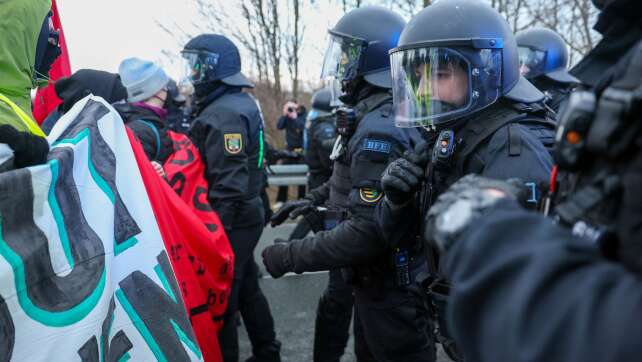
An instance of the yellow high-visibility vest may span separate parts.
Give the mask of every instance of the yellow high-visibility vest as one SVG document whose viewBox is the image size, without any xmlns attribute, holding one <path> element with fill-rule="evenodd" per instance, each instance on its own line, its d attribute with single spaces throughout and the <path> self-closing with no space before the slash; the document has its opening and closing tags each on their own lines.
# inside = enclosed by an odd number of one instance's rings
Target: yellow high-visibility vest
<svg viewBox="0 0 642 362">
<path fill-rule="evenodd" d="M 37 123 L 27 114 L 18 106 L 6 96 L 0 93 L 0 100 L 8 104 L 31 133 L 41 137 L 46 138 L 46 136 Z"/>
</svg>

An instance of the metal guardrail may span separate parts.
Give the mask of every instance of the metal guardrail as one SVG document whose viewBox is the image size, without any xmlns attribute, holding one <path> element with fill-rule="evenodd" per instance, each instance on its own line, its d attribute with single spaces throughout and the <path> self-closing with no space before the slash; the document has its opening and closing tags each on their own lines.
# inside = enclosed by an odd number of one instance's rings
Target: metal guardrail
<svg viewBox="0 0 642 362">
<path fill-rule="evenodd" d="M 307 165 L 303 164 L 297 164 L 295 165 L 272 165 L 267 168 L 268 174 L 268 186 L 275 186 L 302 185 L 307 185 L 308 179 L 308 173 L 309 169 Z"/>
</svg>

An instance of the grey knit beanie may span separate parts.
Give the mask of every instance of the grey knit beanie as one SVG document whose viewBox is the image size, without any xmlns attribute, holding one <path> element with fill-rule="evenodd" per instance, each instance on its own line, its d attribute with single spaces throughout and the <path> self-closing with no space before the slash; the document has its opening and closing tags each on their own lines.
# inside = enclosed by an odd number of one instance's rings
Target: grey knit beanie
<svg viewBox="0 0 642 362">
<path fill-rule="evenodd" d="M 152 62 L 143 60 L 138 58 L 129 58 L 122 61 L 119 67 L 119 73 L 123 84 L 127 89 L 129 102 L 137 102 L 146 100 L 150 98 L 167 86 L 169 79 L 164 70 Z"/>
</svg>

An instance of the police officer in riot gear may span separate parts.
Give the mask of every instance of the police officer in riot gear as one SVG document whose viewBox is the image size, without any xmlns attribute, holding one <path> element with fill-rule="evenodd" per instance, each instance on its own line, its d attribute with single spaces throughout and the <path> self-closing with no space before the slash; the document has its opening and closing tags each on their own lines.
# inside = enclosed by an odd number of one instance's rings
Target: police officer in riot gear
<svg viewBox="0 0 642 362">
<path fill-rule="evenodd" d="M 321 89 L 313 94 L 311 102 L 312 109 L 308 113 L 304 140 L 305 156 L 305 160 L 308 165 L 309 169 L 308 189 L 312 190 L 322 185 L 329 180 L 332 173 L 332 163 L 330 156 L 337 136 L 335 122 L 333 112 L 334 108 L 331 104 L 332 98 L 332 94 L 330 89 Z"/>
<path fill-rule="evenodd" d="M 479 361 L 527 360 L 542 361 L 636 361 L 642 357 L 639 316 L 642 298 L 642 249 L 639 236 L 642 214 L 639 186 L 642 168 L 642 42 L 630 44 L 617 64 L 602 72 L 603 77 L 594 91 L 573 93 L 560 117 L 554 155 L 559 168 L 553 175 L 549 194 L 551 219 L 521 209 L 515 188 L 483 179 L 467 180 L 445 193 L 431 210 L 426 222 L 429 234 L 438 236 L 430 242 L 441 246 L 444 273 L 452 280 L 451 306 L 449 320 L 453 334 L 468 359 Z M 634 0 L 614 0 L 606 3 L 598 23 L 606 34 L 626 26 L 633 32 L 640 32 L 639 18 L 642 13 L 642 4 Z M 607 54 L 599 51 L 590 53 L 583 63 L 597 65 Z M 459 227 L 446 228 L 445 218 Z M 600 43 L 596 49 L 611 46 Z M 492 346 L 501 340 L 501 348 Z M 458 205 L 458 213 L 450 205 Z"/>
<path fill-rule="evenodd" d="M 552 165 L 551 155 L 543 143 L 551 144 L 553 123 L 545 118 L 547 112 L 539 105 L 544 95 L 520 75 L 517 45 L 509 26 L 497 11 L 482 2 L 471 0 L 450 0 L 436 3 L 417 13 L 402 32 L 398 47 L 391 51 L 395 122 L 400 127 L 422 127 L 426 143 L 391 163 L 384 173 L 381 182 L 385 197 L 377 206 L 376 217 L 379 228 L 389 246 L 402 250 L 412 248 L 413 242 L 420 235 L 423 217 L 436 197 L 464 175 L 473 173 L 499 179 L 519 177 L 530 185 L 529 201 L 535 206 L 539 198 L 538 184 L 547 181 Z M 427 250 L 430 278 L 424 278 L 436 316 L 440 320 L 438 337 L 447 352 L 455 358 L 459 358 L 443 322 L 448 285 L 441 277 L 438 259 L 431 250 Z"/>
<path fill-rule="evenodd" d="M 276 339 L 273 321 L 267 301 L 258 284 L 258 267 L 252 254 L 262 232 L 264 223 L 263 207 L 260 196 L 263 176 L 263 118 L 256 100 L 242 90 L 254 86 L 241 72 L 241 62 L 238 50 L 230 40 L 221 35 L 206 34 L 197 36 L 187 43 L 182 53 L 187 65 L 188 76 L 194 87 L 195 119 L 189 133 L 204 160 L 206 168 L 205 176 L 209 187 L 207 197 L 210 204 L 220 217 L 235 254 L 234 279 L 225 317 L 224 327 L 218 334 L 224 361 L 239 361 L 236 315 L 240 310 L 253 345 L 253 361 L 280 361 L 280 344 Z"/>
<path fill-rule="evenodd" d="M 529 80 L 545 94 L 547 105 L 557 112 L 561 103 L 567 98 L 572 89 L 581 82 L 569 73 L 567 69 L 569 59 L 567 47 L 560 35 L 547 28 L 531 28 L 517 33 L 515 37 L 518 45 L 521 74 Z"/>
<path fill-rule="evenodd" d="M 330 41 L 324 63 L 323 76 L 334 80 L 332 91 L 347 107 L 337 110 L 337 127 L 340 138 L 333 153 L 335 159 L 332 177 L 328 183 L 312 192 L 307 205 L 326 203 L 328 210 L 326 220 L 327 230 L 306 238 L 285 243 L 278 243 L 265 249 L 263 255 L 265 267 L 276 278 L 287 272 L 330 270 L 329 286 L 320 300 L 315 335 L 315 361 L 338 361 L 347 342 L 353 288 L 355 317 L 355 348 L 358 361 L 433 361 L 435 357 L 434 345 L 428 324 L 428 313 L 421 299 L 420 290 L 408 282 L 409 275 L 426 266 L 422 256 L 415 253 L 396 255 L 396 250 L 388 248 L 380 236 L 373 218 L 374 206 L 383 198 L 379 178 L 389 161 L 397 158 L 406 150 L 411 149 L 420 138 L 416 130 L 396 128 L 393 123 L 390 69 L 388 51 L 395 46 L 405 23 L 399 15 L 382 7 L 369 6 L 356 9 L 344 15 L 330 32 Z M 395 267 L 395 255 L 406 268 L 398 273 Z M 351 282 L 353 287 L 345 284 L 344 278 Z"/>
<path fill-rule="evenodd" d="M 308 179 L 308 189 L 311 190 L 321 186 L 330 179 L 332 172 L 332 166 L 333 162 L 330 158 L 337 136 L 334 113 L 334 107 L 331 105 L 332 97 L 331 89 L 325 88 L 314 93 L 311 102 L 311 111 L 307 113 L 307 117 L 304 134 L 304 159 L 309 168 Z M 288 240 L 304 238 L 310 231 L 316 232 L 324 229 L 322 215 L 318 212 L 305 213 L 303 218 L 299 221 L 290 236 Z"/>
</svg>

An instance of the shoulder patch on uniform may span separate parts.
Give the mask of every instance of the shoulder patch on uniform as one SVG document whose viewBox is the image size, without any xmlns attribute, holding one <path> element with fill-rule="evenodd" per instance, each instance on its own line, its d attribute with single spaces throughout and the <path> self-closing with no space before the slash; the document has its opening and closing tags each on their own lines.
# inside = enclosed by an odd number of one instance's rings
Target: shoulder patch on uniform
<svg viewBox="0 0 642 362">
<path fill-rule="evenodd" d="M 359 191 L 360 197 L 364 202 L 369 203 L 375 203 L 380 200 L 383 195 L 384 194 L 380 192 L 374 188 L 360 188 Z"/>
<path fill-rule="evenodd" d="M 224 134 L 224 146 L 226 151 L 231 154 L 237 154 L 241 152 L 243 147 L 242 137 L 240 133 L 232 133 L 228 134 Z"/>
<path fill-rule="evenodd" d="M 389 154 L 391 151 L 391 144 L 389 141 L 377 140 L 378 139 L 365 138 L 364 141 L 363 148 L 364 150 Z"/>
</svg>

